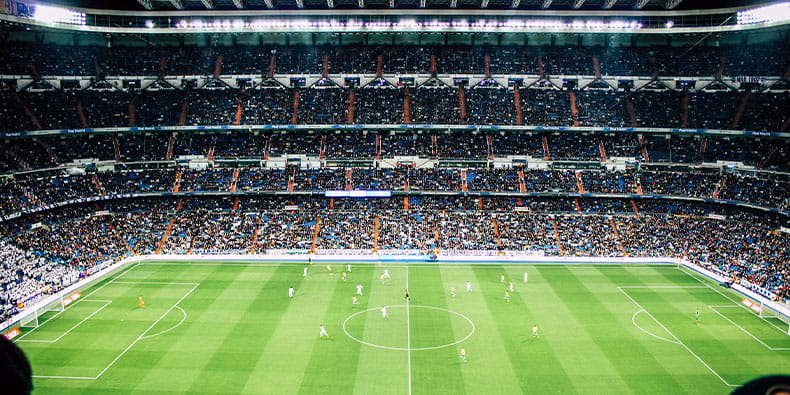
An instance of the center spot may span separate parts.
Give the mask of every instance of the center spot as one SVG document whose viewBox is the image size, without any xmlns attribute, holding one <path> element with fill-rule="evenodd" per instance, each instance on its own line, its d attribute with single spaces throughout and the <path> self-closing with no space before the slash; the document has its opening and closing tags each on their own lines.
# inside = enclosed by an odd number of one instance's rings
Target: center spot
<svg viewBox="0 0 790 395">
<path fill-rule="evenodd" d="M 407 305 L 387 306 L 388 317 L 383 317 L 379 306 L 351 314 L 343 323 L 344 333 L 352 339 L 366 345 L 379 348 L 395 350 L 410 350 L 414 351 L 435 349 L 452 346 L 468 339 L 475 332 L 475 325 L 469 318 L 460 313 L 442 308 L 430 306 L 408 305 L 408 321 L 407 319 Z"/>
</svg>

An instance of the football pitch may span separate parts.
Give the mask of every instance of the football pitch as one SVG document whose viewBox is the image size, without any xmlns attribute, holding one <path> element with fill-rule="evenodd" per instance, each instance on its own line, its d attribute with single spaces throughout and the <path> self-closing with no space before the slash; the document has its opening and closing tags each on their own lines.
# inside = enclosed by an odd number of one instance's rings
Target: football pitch
<svg viewBox="0 0 790 395">
<path fill-rule="evenodd" d="M 330 271 L 321 261 L 311 265 L 305 278 L 302 263 L 190 261 L 137 263 L 82 291 L 84 296 L 60 313 L 48 313 L 37 328 L 27 328 L 15 339 L 31 361 L 37 393 L 203 393 L 328 394 L 645 393 L 727 393 L 755 377 L 790 371 L 790 340 L 785 323 L 762 319 L 740 303 L 741 296 L 676 265 L 500 264 L 354 264 L 349 273 L 345 264 L 333 263 Z M 358 284 L 364 288 L 355 305 L 352 301 Z M 324 325 L 330 337 L 319 338 L 319 325 Z M 504 294 L 512 281 L 514 289 L 507 301 Z M 532 336 L 532 326 L 539 326 L 539 336 Z M 289 286 L 296 290 L 293 299 L 288 296 Z M 472 292 L 466 292 L 466 281 L 471 282 Z M 466 363 L 460 356 L 461 348 L 466 351 Z M 382 279 L 385 268 L 391 277 Z M 410 301 L 403 298 L 408 287 Z M 387 306 L 387 318 L 380 310 Z"/>
</svg>

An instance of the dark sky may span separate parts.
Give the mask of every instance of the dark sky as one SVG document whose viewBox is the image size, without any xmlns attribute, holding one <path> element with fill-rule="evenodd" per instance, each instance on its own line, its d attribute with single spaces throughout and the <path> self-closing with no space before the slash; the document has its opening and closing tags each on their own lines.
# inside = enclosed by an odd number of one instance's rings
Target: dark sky
<svg viewBox="0 0 790 395">
<path fill-rule="evenodd" d="M 132 10 L 145 10 L 136 0 L 39 0 L 41 2 L 89 8 Z M 685 0 L 675 9 L 699 9 L 722 8 L 770 2 L 769 0 Z"/>
</svg>

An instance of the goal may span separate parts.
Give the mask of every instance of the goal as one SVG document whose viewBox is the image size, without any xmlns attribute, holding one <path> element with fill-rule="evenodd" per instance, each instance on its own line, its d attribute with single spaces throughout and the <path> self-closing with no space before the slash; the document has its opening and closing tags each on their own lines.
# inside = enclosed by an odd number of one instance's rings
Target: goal
<svg viewBox="0 0 790 395">
<path fill-rule="evenodd" d="M 769 306 L 761 303 L 760 306 L 759 317 L 775 325 L 778 324 L 784 329 L 787 335 L 790 335 L 790 316 L 787 315 L 779 311 L 773 309 Z"/>
</svg>

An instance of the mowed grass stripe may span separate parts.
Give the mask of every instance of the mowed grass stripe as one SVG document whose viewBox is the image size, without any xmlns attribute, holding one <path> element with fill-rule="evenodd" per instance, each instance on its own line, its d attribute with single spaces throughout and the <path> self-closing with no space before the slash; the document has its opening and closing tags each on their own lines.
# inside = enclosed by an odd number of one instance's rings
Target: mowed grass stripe
<svg viewBox="0 0 790 395">
<path fill-rule="evenodd" d="M 274 287 L 272 296 L 263 303 L 276 307 L 279 312 L 277 319 L 271 321 L 259 320 L 259 325 L 265 326 L 269 334 L 268 341 L 256 350 L 258 354 L 258 359 L 250 364 L 240 392 L 249 393 L 275 392 L 280 393 L 296 393 L 302 379 L 303 371 L 313 346 L 313 340 L 318 332 L 318 322 L 314 323 L 315 317 L 321 314 L 327 309 L 329 302 L 326 294 L 332 290 L 336 283 L 314 265 L 309 268 L 313 271 L 306 278 L 302 277 L 302 267 L 287 265 L 278 269 L 278 281 L 266 285 L 268 289 Z M 288 298 L 288 286 L 294 286 L 296 292 L 294 298 Z"/>
<path fill-rule="evenodd" d="M 461 366 L 466 393 L 473 394 L 486 393 L 509 394 L 525 393 L 525 389 L 517 376 L 516 369 L 507 351 L 507 343 L 503 337 L 517 335 L 518 331 L 510 330 L 505 333 L 500 333 L 495 319 L 488 307 L 484 294 L 480 291 L 475 274 L 470 267 L 441 267 L 440 271 L 447 308 L 467 316 L 475 323 L 475 333 L 467 340 L 449 349 L 455 352 L 450 358 L 446 366 Z M 461 339 L 466 336 L 469 330 L 463 321 L 455 321 L 454 329 L 455 339 Z M 461 348 L 465 348 L 468 353 L 468 364 L 460 362 L 458 353 Z M 477 289 L 470 293 L 465 292 L 465 281 L 474 281 Z M 449 293 L 451 287 L 455 288 L 456 296 L 452 297 Z"/>
<path fill-rule="evenodd" d="M 448 309 L 442 285 L 441 271 L 436 265 L 422 266 L 413 265 L 409 269 L 409 290 L 411 298 L 410 320 L 411 348 L 434 347 L 452 343 L 457 339 L 453 325 L 454 317 L 444 311 L 422 308 L 418 306 L 430 306 Z M 411 360 L 412 390 L 414 394 L 464 394 L 464 381 L 458 355 L 458 347 L 447 347 L 430 350 L 411 351 Z"/>
<path fill-rule="evenodd" d="M 706 367 L 682 346 L 658 340 L 646 334 L 637 333 L 638 329 L 633 328 L 634 338 L 643 344 L 646 353 L 650 353 L 668 373 L 664 375 L 656 374 L 653 380 L 655 388 L 666 388 L 668 384 L 678 383 L 686 393 L 698 393 L 702 392 L 715 393 L 729 392 L 731 388 L 727 386 Z M 652 320 L 651 316 L 658 320 L 656 324 L 670 331 L 670 340 L 674 340 L 678 333 L 655 308 L 667 309 L 670 302 L 661 296 L 660 291 L 685 293 L 685 287 L 698 287 L 697 284 L 687 282 L 676 269 L 650 268 L 645 267 L 644 272 L 660 274 L 663 279 L 656 285 L 652 283 L 642 281 L 642 276 L 632 272 L 630 274 L 620 270 L 600 271 L 601 275 L 607 277 L 614 287 L 623 283 L 623 277 L 628 278 L 627 285 L 622 285 L 625 292 L 639 303 L 646 311 L 641 318 L 647 320 Z M 679 316 L 690 325 L 694 324 L 693 310 Z M 626 296 L 622 295 L 624 306 L 632 305 L 631 309 L 635 312 L 640 309 Z M 666 282 L 673 282 L 676 278 L 680 282 L 676 288 L 658 288 L 667 286 Z M 644 293 L 651 295 L 646 298 L 637 298 L 633 295 Z M 626 288 L 630 286 L 643 288 Z M 662 336 L 664 332 L 657 334 Z M 691 290 L 700 290 L 695 288 Z"/>
<path fill-rule="evenodd" d="M 557 318 L 536 316 L 534 308 L 541 302 L 534 297 L 526 299 L 522 290 L 511 296 L 511 302 L 507 303 L 504 298 L 505 285 L 499 283 L 499 278 L 506 270 L 500 266 L 490 266 L 488 267 L 475 267 L 473 271 L 475 275 L 475 292 L 479 292 L 493 318 L 496 328 L 497 337 L 503 342 L 506 353 L 499 358 L 508 358 L 516 373 L 523 393 L 565 392 L 570 393 L 576 392 L 573 379 L 567 375 L 563 365 L 549 342 L 544 339 L 535 339 L 531 337 L 531 328 L 536 323 L 549 327 L 556 326 L 549 321 Z"/>
<path fill-rule="evenodd" d="M 334 266 L 332 275 L 321 272 L 320 276 L 328 279 L 330 285 L 319 291 L 317 297 L 323 299 L 326 305 L 324 309 L 313 310 L 313 317 L 307 317 L 310 324 L 308 334 L 304 337 L 300 337 L 299 341 L 309 345 L 310 349 L 302 357 L 306 358 L 296 369 L 301 378 L 296 389 L 302 394 L 325 393 L 351 393 L 356 384 L 358 356 L 361 345 L 345 336 L 342 329 L 343 320 L 352 313 L 368 308 L 371 291 L 372 268 L 359 266 L 348 272 L 345 264 L 338 264 Z M 359 305 L 352 305 L 352 298 L 356 293 L 356 284 L 363 285 L 363 295 L 357 297 Z M 318 331 L 321 324 L 325 326 L 331 338 L 318 338 Z M 347 282 L 343 282 L 340 274 L 344 270 L 349 277 Z M 366 377 L 362 379 L 373 379 Z"/>
<path fill-rule="evenodd" d="M 348 322 L 349 332 L 361 340 L 374 344 L 393 347 L 405 347 L 407 340 L 406 331 L 405 308 L 391 306 L 404 304 L 403 293 L 405 271 L 401 267 L 385 266 L 372 266 L 368 268 L 372 280 L 367 292 L 367 308 L 378 308 L 382 306 L 389 306 L 388 317 L 384 319 L 378 309 L 357 315 Z M 351 341 L 357 344 L 349 349 L 358 352 L 353 393 L 357 394 L 388 393 L 406 394 L 408 390 L 408 370 L 407 353 L 403 351 L 383 349 Z M 392 278 L 382 283 L 380 277 L 386 267 L 389 271 Z M 347 317 L 363 308 L 347 310 Z"/>
<path fill-rule="evenodd" d="M 605 366 L 598 377 L 590 376 L 584 386 L 586 392 L 639 392 L 649 388 L 652 383 L 659 381 L 673 392 L 684 392 L 683 388 L 667 373 L 662 364 L 655 359 L 642 344 L 632 336 L 632 332 L 623 329 L 629 324 L 633 308 L 618 294 L 617 285 L 610 282 L 606 276 L 601 274 L 609 271 L 620 272 L 617 268 L 598 269 L 581 267 L 552 270 L 547 280 L 569 313 L 566 317 L 576 322 L 565 329 L 565 336 L 576 336 L 582 339 L 578 349 L 584 356 L 585 364 L 576 366 L 574 375 L 586 376 L 579 368 L 598 369 Z M 561 355 L 571 354 L 568 350 Z M 543 274 L 544 270 L 537 268 Z M 593 361 L 588 358 L 594 356 Z"/>
<path fill-rule="evenodd" d="M 259 307 L 255 304 L 266 298 L 261 289 L 275 277 L 277 268 L 231 267 L 217 265 L 213 266 L 188 266 L 187 271 L 178 276 L 170 272 L 178 266 L 155 266 L 165 278 L 176 278 L 181 281 L 196 281 L 201 283 L 197 290 L 180 304 L 187 314 L 187 320 L 173 333 L 148 339 L 145 344 L 166 351 L 166 355 L 138 385 L 137 389 L 147 391 L 166 389 L 174 391 L 196 391 L 211 385 L 238 389 L 238 381 L 245 371 L 245 362 L 251 363 L 257 355 L 250 352 L 261 339 L 244 337 L 246 333 L 258 332 L 247 318 Z M 160 372 L 172 372 L 176 374 L 168 375 Z"/>
</svg>

